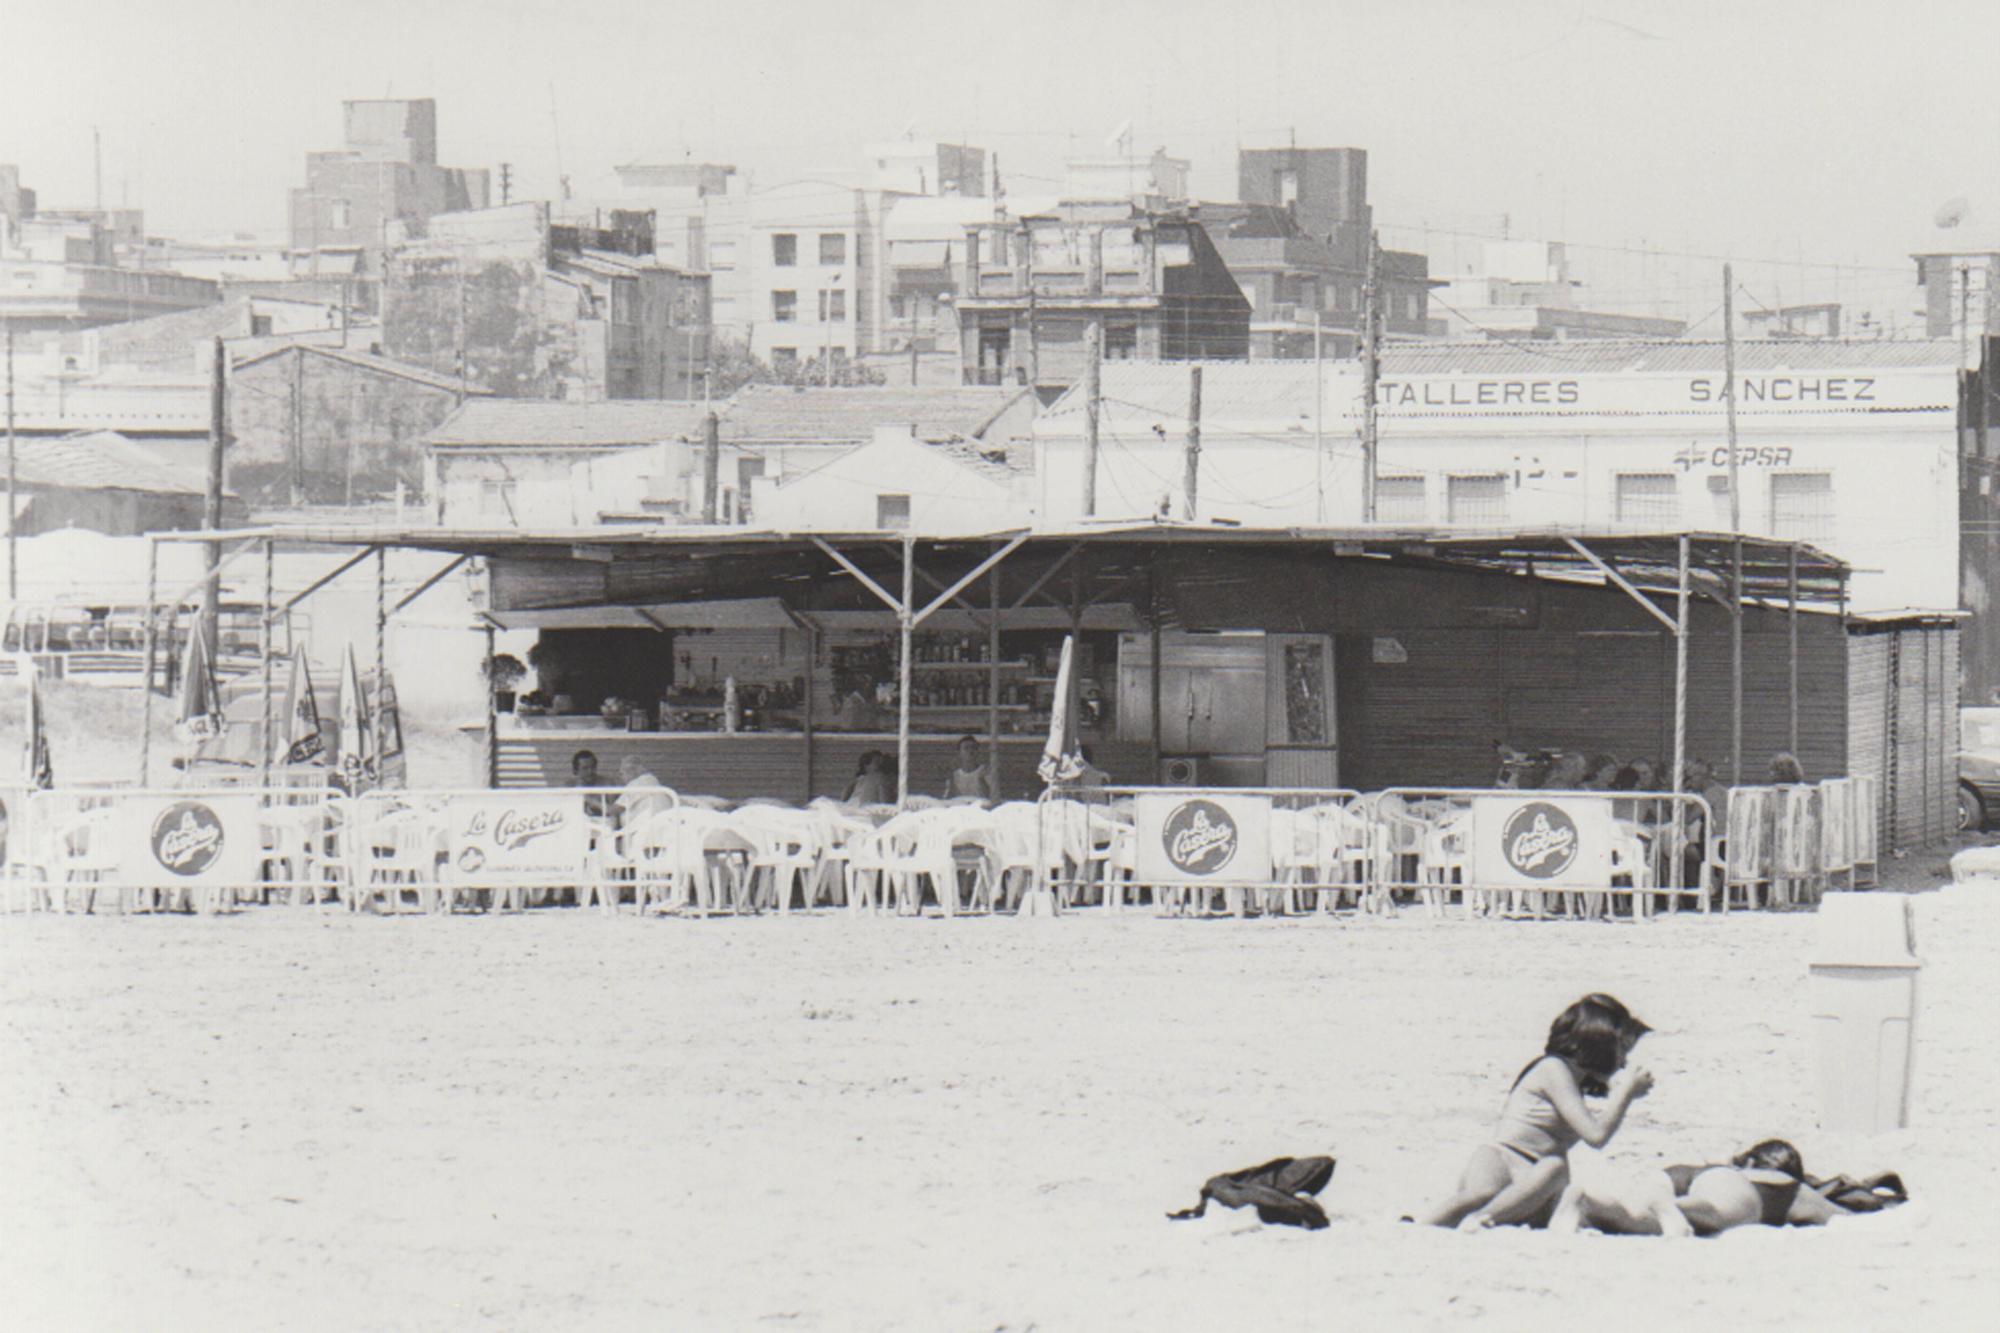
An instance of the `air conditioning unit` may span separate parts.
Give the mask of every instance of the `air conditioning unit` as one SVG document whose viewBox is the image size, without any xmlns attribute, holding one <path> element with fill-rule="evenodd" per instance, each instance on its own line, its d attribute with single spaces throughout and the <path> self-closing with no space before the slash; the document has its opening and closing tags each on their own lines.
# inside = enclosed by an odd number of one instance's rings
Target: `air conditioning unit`
<svg viewBox="0 0 2000 1333">
<path fill-rule="evenodd" d="M 1197 786 L 1200 780 L 1200 760 L 1193 756 L 1164 757 L 1161 762 L 1160 779 L 1163 786 Z"/>
</svg>

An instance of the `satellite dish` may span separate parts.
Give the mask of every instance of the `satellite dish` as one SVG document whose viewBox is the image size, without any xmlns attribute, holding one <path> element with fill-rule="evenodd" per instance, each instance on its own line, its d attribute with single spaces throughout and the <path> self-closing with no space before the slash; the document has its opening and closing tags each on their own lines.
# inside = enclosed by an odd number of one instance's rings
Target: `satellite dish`
<svg viewBox="0 0 2000 1333">
<path fill-rule="evenodd" d="M 1941 229 L 1955 228 L 1964 222 L 1971 212 L 1969 201 L 1963 195 L 1951 199 L 1939 206 L 1934 215 L 1934 225 Z"/>
<path fill-rule="evenodd" d="M 1129 118 L 1119 124 L 1106 139 L 1106 146 L 1115 149 L 1122 147 L 1129 140 L 1132 126 Z"/>
</svg>

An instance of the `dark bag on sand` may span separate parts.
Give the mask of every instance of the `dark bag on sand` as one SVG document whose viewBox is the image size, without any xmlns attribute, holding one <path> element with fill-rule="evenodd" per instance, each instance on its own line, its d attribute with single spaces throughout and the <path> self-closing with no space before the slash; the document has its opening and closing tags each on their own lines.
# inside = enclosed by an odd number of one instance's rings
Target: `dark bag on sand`
<svg viewBox="0 0 2000 1333">
<path fill-rule="evenodd" d="M 1908 1201 L 1907 1189 L 1896 1173 L 1888 1172 L 1858 1180 L 1842 1175 L 1825 1180 L 1809 1180 L 1807 1184 L 1831 1203 L 1849 1212 L 1863 1213 L 1879 1211 Z"/>
<path fill-rule="evenodd" d="M 1335 1159 L 1324 1156 L 1303 1158 L 1279 1158 L 1258 1166 L 1211 1177 L 1202 1187 L 1200 1200 L 1193 1208 L 1167 1214 L 1173 1220 L 1202 1217 L 1210 1200 L 1230 1208 L 1254 1207 L 1262 1223 L 1320 1229 L 1329 1225 L 1325 1212 L 1313 1197 L 1326 1187 L 1335 1171 Z"/>
</svg>

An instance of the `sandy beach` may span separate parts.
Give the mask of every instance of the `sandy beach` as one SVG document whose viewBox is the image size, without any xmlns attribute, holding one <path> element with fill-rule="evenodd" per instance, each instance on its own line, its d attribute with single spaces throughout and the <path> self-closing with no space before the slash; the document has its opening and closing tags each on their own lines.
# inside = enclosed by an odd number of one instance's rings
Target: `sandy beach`
<svg viewBox="0 0 2000 1333">
<path fill-rule="evenodd" d="M 618 1328 L 1037 1329 L 1296 1327 L 1971 1328 L 2000 1306 L 2000 1136 L 1992 993 L 2000 894 L 1956 888 L 1917 897 L 1924 994 L 1913 1128 L 1866 1144 L 1837 1142 L 1815 1129 L 1806 1007 L 1810 914 L 1687 915 L 1642 925 L 1395 920 L 853 919 L 843 916 L 652 922 L 558 909 L 505 918 L 385 919 L 270 907 L 223 919 L 22 916 L 0 919 L 0 1285 L 16 1328 Z M 1659 1029 L 1638 1052 L 1660 1081 L 1611 1148 L 1626 1161 L 1708 1160 L 1770 1133 L 1794 1138 L 1814 1172 L 1898 1168 L 1917 1202 L 1823 1231 L 1762 1232 L 1697 1242 L 1417 1230 L 1393 1218 L 1448 1187 L 1558 1007 L 1593 988 L 1615 991 Z M 1236 1212 L 1168 1224 L 1207 1175 L 1285 1153 L 1337 1155 L 1325 1232 L 1265 1228 Z"/>
</svg>

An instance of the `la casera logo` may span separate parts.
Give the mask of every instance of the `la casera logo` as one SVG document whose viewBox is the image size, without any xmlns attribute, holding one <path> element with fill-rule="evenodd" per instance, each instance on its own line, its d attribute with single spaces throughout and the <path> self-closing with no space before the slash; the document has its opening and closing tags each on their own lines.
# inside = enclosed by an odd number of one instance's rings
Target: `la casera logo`
<svg viewBox="0 0 2000 1333">
<path fill-rule="evenodd" d="M 171 873 L 187 877 L 198 876 L 213 866 L 223 851 L 225 836 L 222 821 L 211 807 L 199 801 L 181 801 L 168 806 L 154 822 L 150 840 L 153 853 L 159 864 Z"/>
<path fill-rule="evenodd" d="M 1546 802 L 1530 802 L 1516 809 L 1505 822 L 1501 836 L 1503 853 L 1509 865 L 1518 873 L 1534 879 L 1550 879 L 1562 874 L 1576 859 L 1579 848 L 1579 832 L 1572 817 L 1556 805 Z"/>
<path fill-rule="evenodd" d="M 1227 867 L 1237 854 L 1240 836 L 1235 820 L 1221 805 L 1207 799 L 1191 799 L 1174 808 L 1164 822 L 1162 833 L 1163 848 L 1170 862 L 1182 872 L 1193 875 L 1214 875 Z"/>
</svg>

